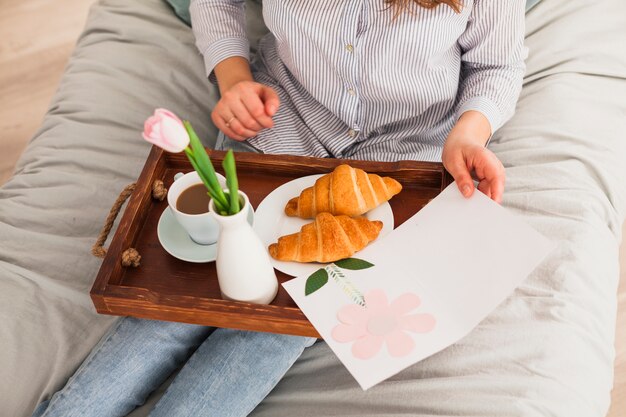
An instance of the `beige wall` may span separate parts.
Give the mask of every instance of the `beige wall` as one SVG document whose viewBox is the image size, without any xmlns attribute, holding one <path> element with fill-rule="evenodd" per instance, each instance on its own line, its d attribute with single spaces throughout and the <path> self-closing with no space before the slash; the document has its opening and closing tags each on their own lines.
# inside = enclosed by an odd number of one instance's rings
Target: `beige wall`
<svg viewBox="0 0 626 417">
<path fill-rule="evenodd" d="M 41 122 L 78 36 L 83 28 L 88 9 L 94 0 L 0 0 L 0 184 L 4 183 L 11 175 L 15 162 Z"/>
</svg>

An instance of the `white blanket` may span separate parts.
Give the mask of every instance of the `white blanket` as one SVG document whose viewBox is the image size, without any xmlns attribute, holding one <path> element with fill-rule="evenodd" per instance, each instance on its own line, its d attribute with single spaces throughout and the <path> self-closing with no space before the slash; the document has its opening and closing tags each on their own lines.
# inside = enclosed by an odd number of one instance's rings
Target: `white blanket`
<svg viewBox="0 0 626 417">
<path fill-rule="evenodd" d="M 253 415 L 258 416 L 447 416 L 603 416 L 607 411 L 611 386 L 620 225 L 626 214 L 626 3 L 622 0 L 544 0 L 527 15 L 528 75 L 515 117 L 495 135 L 491 146 L 507 167 L 507 186 L 504 203 L 560 246 L 511 297 L 462 341 L 364 393 L 323 342 L 309 349 Z M 16 176 L 0 189 L 0 382 L 0 415 L 28 416 L 37 403 L 61 387 L 114 319 L 96 314 L 87 295 L 100 263 L 88 253 L 107 211 L 123 186 L 137 177 L 149 149 L 137 132 L 154 107 L 164 106 L 192 120 L 202 137 L 214 138 L 208 115 L 218 96 L 206 79 L 191 33 L 160 0 L 103 0 L 95 6 L 46 119 L 18 165 Z M 145 415 L 146 407 L 132 415 Z"/>
</svg>

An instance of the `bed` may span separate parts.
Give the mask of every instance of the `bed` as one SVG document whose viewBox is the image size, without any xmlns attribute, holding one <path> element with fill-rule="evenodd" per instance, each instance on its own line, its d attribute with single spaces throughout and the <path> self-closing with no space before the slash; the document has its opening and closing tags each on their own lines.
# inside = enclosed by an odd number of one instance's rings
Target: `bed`
<svg viewBox="0 0 626 417">
<path fill-rule="evenodd" d="M 484 416 L 602 416 L 607 413 L 612 389 L 617 288 L 619 279 L 618 251 L 626 208 L 626 5 L 622 0 L 542 0 L 527 16 L 528 71 L 515 117 L 496 133 L 490 145 L 507 168 L 507 189 L 503 204 L 558 244 L 558 249 L 492 314 L 462 341 L 410 368 L 364 394 L 323 342 L 310 347 L 252 416 Z M 2 416 L 28 416 L 39 402 L 61 387 L 116 318 L 96 314 L 88 293 L 101 261 L 88 253 L 110 206 L 122 188 L 137 177 L 150 148 L 139 136 L 143 121 L 157 105 L 189 118 L 210 147 L 217 133 L 208 116 L 219 96 L 208 81 L 191 32 L 161 0 L 102 0 L 94 6 L 44 122 L 20 160 L 14 176 L 0 189 L 0 398 Z M 256 40 L 264 31 L 257 3 L 248 2 L 251 37 Z M 157 392 L 147 404 L 130 414 L 134 417 L 145 416 L 158 396 Z"/>
</svg>

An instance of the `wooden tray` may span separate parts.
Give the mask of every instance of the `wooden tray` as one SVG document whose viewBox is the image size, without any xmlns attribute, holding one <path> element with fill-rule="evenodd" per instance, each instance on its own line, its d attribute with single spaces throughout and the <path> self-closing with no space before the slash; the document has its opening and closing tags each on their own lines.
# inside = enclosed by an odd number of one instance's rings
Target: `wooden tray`
<svg viewBox="0 0 626 417">
<path fill-rule="evenodd" d="M 183 154 L 171 154 L 153 147 L 108 250 L 90 293 L 98 313 L 200 324 L 221 327 L 320 337 L 281 285 L 277 296 L 271 305 L 259 305 L 221 300 L 214 263 L 197 264 L 181 261 L 168 254 L 161 246 L 157 237 L 157 223 L 167 204 L 167 199 L 161 202 L 151 198 L 151 188 L 154 181 L 160 178 L 169 188 L 176 173 L 192 171 L 191 165 Z M 275 188 L 293 179 L 307 175 L 331 172 L 342 160 L 244 153 L 236 153 L 240 187 L 248 196 L 254 208 Z M 394 214 L 396 227 L 413 215 L 453 180 L 439 163 L 405 161 L 394 163 L 369 162 L 350 160 L 350 164 L 370 172 L 393 177 L 403 184 L 404 190 L 390 201 Z M 137 268 L 121 266 L 121 253 L 129 247 L 135 247 L 141 255 L 141 265 Z M 224 152 L 209 151 L 216 168 L 220 173 Z M 292 278 L 277 271 L 279 282 Z"/>
</svg>

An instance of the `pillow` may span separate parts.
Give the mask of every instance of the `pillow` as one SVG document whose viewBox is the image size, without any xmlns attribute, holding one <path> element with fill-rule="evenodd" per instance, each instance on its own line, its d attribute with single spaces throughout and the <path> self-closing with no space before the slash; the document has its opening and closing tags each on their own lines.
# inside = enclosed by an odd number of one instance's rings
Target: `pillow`
<svg viewBox="0 0 626 417">
<path fill-rule="evenodd" d="M 191 26 L 191 20 L 189 10 L 190 0 L 165 0 L 173 9 L 175 14 L 184 22 L 189 26 Z"/>
<path fill-rule="evenodd" d="M 191 25 L 191 21 L 189 11 L 190 0 L 165 0 L 173 9 L 176 15 L 189 26 Z M 527 0 L 526 5 L 526 11 L 528 11 L 537 4 L 541 0 Z M 260 4 L 263 0 L 253 0 Z"/>
<path fill-rule="evenodd" d="M 536 5 L 538 4 L 540 0 L 527 0 L 526 3 L 526 12 L 527 12 Z"/>
</svg>

